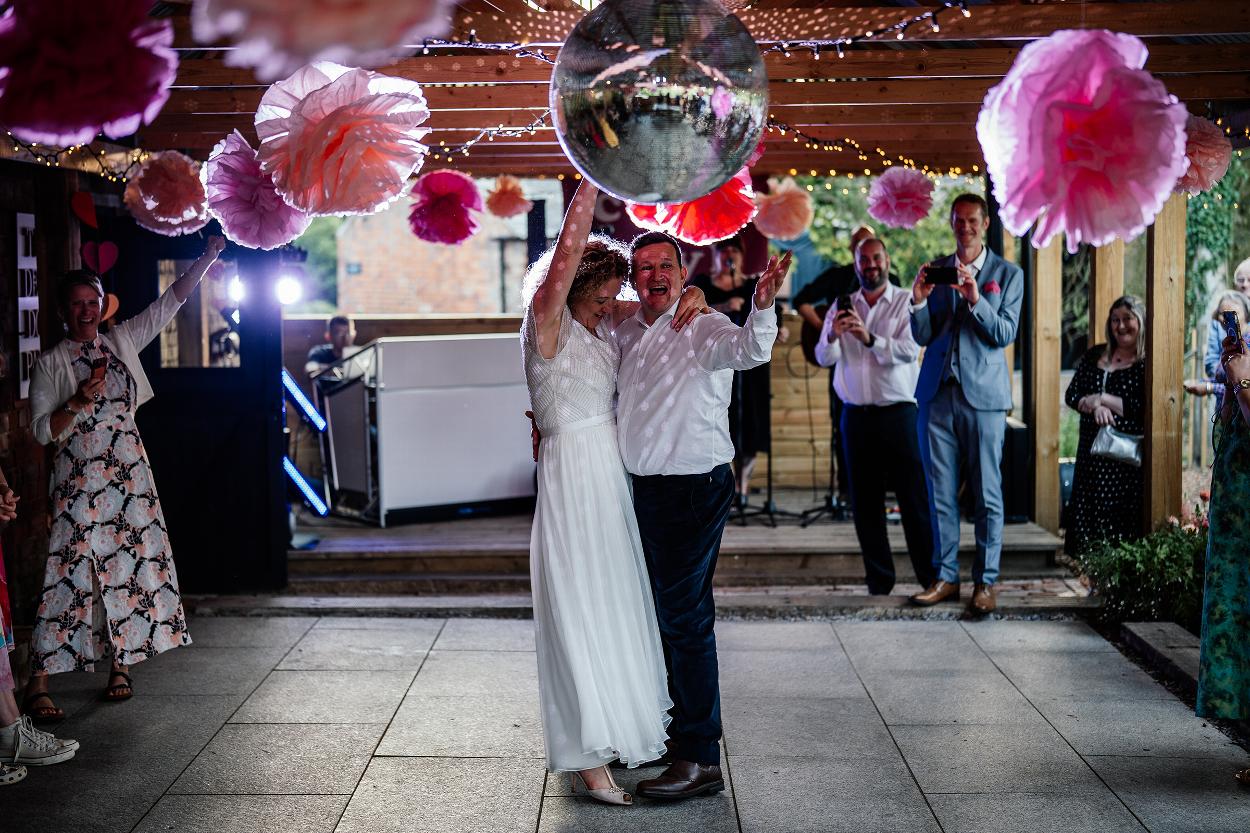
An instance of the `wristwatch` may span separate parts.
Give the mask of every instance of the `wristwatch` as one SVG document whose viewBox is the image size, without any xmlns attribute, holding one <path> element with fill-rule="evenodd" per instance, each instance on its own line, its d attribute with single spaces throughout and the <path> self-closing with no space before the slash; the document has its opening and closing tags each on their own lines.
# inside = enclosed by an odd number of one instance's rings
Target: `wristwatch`
<svg viewBox="0 0 1250 833">
<path fill-rule="evenodd" d="M 1234 389 L 1235 393 L 1239 393 L 1245 390 L 1250 390 L 1250 378 L 1246 379 L 1242 379 L 1230 385 Z"/>
<path fill-rule="evenodd" d="M 75 417 L 80 413 L 71 407 L 68 400 L 63 405 L 61 409 L 62 411 L 71 415 Z"/>
</svg>

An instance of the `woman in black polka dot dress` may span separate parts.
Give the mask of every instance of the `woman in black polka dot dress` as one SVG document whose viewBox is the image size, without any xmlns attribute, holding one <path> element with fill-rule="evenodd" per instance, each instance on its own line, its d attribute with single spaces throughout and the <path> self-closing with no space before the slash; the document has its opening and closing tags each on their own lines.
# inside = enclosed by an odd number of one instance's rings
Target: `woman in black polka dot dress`
<svg viewBox="0 0 1250 833">
<path fill-rule="evenodd" d="M 1144 307 L 1136 297 L 1124 295 L 1113 303 L 1106 325 L 1107 343 L 1091 348 L 1080 361 L 1064 397 L 1067 405 L 1081 413 L 1079 442 L 1071 498 L 1067 508 L 1065 553 L 1076 556 L 1093 541 L 1114 538 L 1133 538 L 1143 535 L 1143 470 L 1139 467 L 1090 454 L 1090 448 L 1100 427 L 1106 423 L 1127 434 L 1144 435 L 1145 424 Z"/>
</svg>

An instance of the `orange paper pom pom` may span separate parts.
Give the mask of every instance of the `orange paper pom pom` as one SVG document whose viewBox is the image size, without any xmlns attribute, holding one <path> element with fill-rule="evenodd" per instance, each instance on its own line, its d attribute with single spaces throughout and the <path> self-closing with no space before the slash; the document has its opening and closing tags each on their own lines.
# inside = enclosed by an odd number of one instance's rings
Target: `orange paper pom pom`
<svg viewBox="0 0 1250 833">
<path fill-rule="evenodd" d="M 770 191 L 766 193 L 756 193 L 755 200 L 758 210 L 754 223 L 758 231 L 770 239 L 791 240 L 799 237 L 810 228 L 815 213 L 810 195 L 791 178 L 787 177 L 778 183 L 770 183 Z"/>
<path fill-rule="evenodd" d="M 497 180 L 494 188 L 487 197 L 486 206 L 492 215 L 502 218 L 508 218 L 529 212 L 533 206 L 533 202 L 526 198 L 520 181 L 517 177 L 509 175 L 501 175 Z"/>
</svg>

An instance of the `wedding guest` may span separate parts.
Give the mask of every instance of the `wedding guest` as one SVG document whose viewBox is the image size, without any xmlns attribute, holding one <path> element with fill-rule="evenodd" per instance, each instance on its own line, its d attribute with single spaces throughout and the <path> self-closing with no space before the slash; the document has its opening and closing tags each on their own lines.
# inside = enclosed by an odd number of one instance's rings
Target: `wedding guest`
<svg viewBox="0 0 1250 833">
<path fill-rule="evenodd" d="M 958 493 L 961 467 L 966 470 L 975 505 L 976 555 L 972 573 L 975 586 L 969 607 L 972 613 L 985 614 L 995 610 L 1004 513 L 1001 485 L 1001 459 L 1008 411 L 1012 408 L 1012 378 L 1003 351 L 1016 337 L 1023 295 L 1023 278 L 1020 268 L 1003 260 L 983 244 L 990 220 L 984 198 L 964 193 L 953 200 L 949 220 L 956 239 L 956 253 L 921 268 L 912 287 L 911 326 L 916 341 L 925 348 L 917 389 L 919 440 L 929 486 L 934 530 L 936 579 L 929 589 L 910 598 L 913 603 L 926 606 L 959 597 L 959 564 L 960 515 Z M 935 285 L 927 280 L 928 267 L 955 267 L 958 281 L 952 286 Z"/>
<path fill-rule="evenodd" d="M 1227 378 L 1227 388 L 1218 418 L 1209 510 L 1208 550 L 1206 556 L 1198 688 L 1196 712 L 1201 717 L 1241 721 L 1250 720 L 1250 623 L 1250 537 L 1250 518 L 1245 509 L 1250 500 L 1250 350 L 1243 341 L 1228 336 L 1223 343 L 1222 366 Z M 1241 783 L 1250 787 L 1250 769 L 1243 769 L 1234 775 Z"/>
<path fill-rule="evenodd" d="M 853 230 L 849 239 L 850 263 L 833 265 L 819 274 L 793 297 L 792 304 L 807 326 L 820 330 L 826 317 L 838 299 L 854 291 L 858 285 L 854 269 L 855 252 L 859 242 L 876 236 L 872 226 L 862 225 Z M 849 490 L 848 468 L 841 439 L 840 428 L 843 403 L 833 385 L 834 371 L 831 367 L 829 380 L 832 462 L 834 472 L 832 479 L 836 491 L 835 508 L 840 514 L 848 504 Z M 892 273 L 889 278 L 894 285 L 899 285 L 899 279 Z"/>
<path fill-rule="evenodd" d="M 850 295 L 847 307 L 827 314 L 815 354 L 820 366 L 834 366 L 834 387 L 843 403 L 841 435 L 848 467 L 852 514 L 865 565 L 869 594 L 889 594 L 895 585 L 894 561 L 886 531 L 885 490 L 890 485 L 899 503 L 909 555 L 919 584 L 927 589 L 933 581 L 933 541 L 928 497 L 916 431 L 917 409 L 915 395 L 920 350 L 911 333 L 908 308 L 910 293 L 888 282 L 890 262 L 884 242 L 871 237 L 862 241 L 856 253 L 855 268 L 860 288 Z"/>
<path fill-rule="evenodd" d="M 335 315 L 329 319 L 324 335 L 324 343 L 317 345 L 310 349 L 306 360 L 305 371 L 310 374 L 320 371 L 340 360 L 345 356 L 350 356 L 355 350 L 354 345 L 356 334 L 353 322 L 347 315 Z"/>
<path fill-rule="evenodd" d="M 1092 454 L 1091 447 L 1101 428 L 1107 425 L 1125 434 L 1143 436 L 1145 429 L 1145 311 L 1139 298 L 1124 295 L 1112 304 L 1105 324 L 1106 342 L 1088 350 L 1078 364 L 1065 394 L 1065 404 L 1081 413 L 1079 438 L 1071 496 L 1066 513 L 1065 554 L 1077 556 L 1092 542 L 1103 539 L 1132 539 L 1142 536 L 1144 519 L 1142 510 L 1144 475 L 1141 466 Z"/>
<path fill-rule="evenodd" d="M 673 703 L 669 733 L 673 743 L 668 768 L 657 778 L 639 783 L 638 794 L 658 799 L 681 799 L 724 790 L 719 745 L 721 726 L 712 583 L 723 530 L 733 502 L 734 480 L 729 464 L 733 457 L 727 417 L 732 371 L 749 369 L 770 360 L 777 329 L 774 300 L 790 263 L 790 254 L 772 259 L 757 285 L 745 323 L 740 328 L 721 314 L 701 315 L 675 336 L 669 328 L 686 277 L 676 239 L 660 232 L 647 232 L 631 243 L 631 278 L 641 300 L 641 309 L 614 330 L 621 357 L 618 379 L 618 437 L 626 469 L 633 475 L 633 499 L 653 592 Z"/>
<path fill-rule="evenodd" d="M 746 505 L 750 483 L 758 453 L 769 453 L 771 436 L 771 395 L 770 364 L 766 363 L 745 371 L 735 371 L 729 407 L 729 428 L 735 451 L 734 466 L 736 489 L 739 505 Z M 719 268 L 716 274 L 700 274 L 690 283 L 703 291 L 711 308 L 726 315 L 732 322 L 740 326 L 745 323 L 759 276 L 744 274 L 745 247 L 742 238 L 735 236 L 714 244 Z M 785 328 L 779 328 L 778 339 L 784 342 Z"/>
<path fill-rule="evenodd" d="M 1240 291 L 1228 290 L 1221 293 L 1214 299 L 1208 327 L 1207 351 L 1204 360 L 1205 378 L 1200 380 L 1185 380 L 1184 387 L 1188 393 L 1199 396 L 1214 395 L 1222 398 L 1224 375 L 1219 362 L 1222 351 L 1222 342 L 1226 335 L 1221 320 L 1221 315 L 1224 311 L 1231 310 L 1237 312 L 1240 321 L 1250 321 L 1250 295 Z M 1250 259 L 1242 263 L 1246 268 L 1246 272 L 1250 274 Z M 1245 282 L 1250 287 L 1250 275 Z"/>
<path fill-rule="evenodd" d="M 30 392 L 33 434 L 41 443 L 53 445 L 52 523 L 45 577 L 32 636 L 32 672 L 22 709 L 37 721 L 58 720 L 65 716 L 48 693 L 48 675 L 66 671 L 91 669 L 95 661 L 111 654 L 111 670 L 102 697 L 108 701 L 127 700 L 133 693 L 128 666 L 190 641 L 166 528 L 147 456 L 134 419 L 135 410 L 154 395 L 138 354 L 170 322 L 225 246 L 224 237 L 209 237 L 204 253 L 158 299 L 133 318 L 113 326 L 107 334 L 98 331 L 104 294 L 98 277 L 86 271 L 71 272 L 57 287 L 57 306 L 68 337 L 42 354 L 32 373 Z M 103 616 L 97 616 L 94 604 L 103 604 Z"/>
<path fill-rule="evenodd" d="M 13 784 L 25 779 L 28 767 L 56 764 L 71 759 L 79 747 L 78 741 L 58 738 L 33 726 L 29 717 L 21 716 L 13 693 L 14 681 L 8 655 L 15 649 L 3 554 L 0 550 L 0 786 Z M 2 471 L 0 471 L 0 527 L 16 518 L 18 498 L 11 489 Z M 4 360 L 0 356 L 0 368 Z"/>
</svg>

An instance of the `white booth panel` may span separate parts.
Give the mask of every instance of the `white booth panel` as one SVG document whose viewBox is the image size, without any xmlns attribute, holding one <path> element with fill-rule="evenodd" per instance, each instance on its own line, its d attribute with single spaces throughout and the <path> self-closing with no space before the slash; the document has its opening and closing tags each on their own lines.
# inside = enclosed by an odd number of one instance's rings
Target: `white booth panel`
<svg viewBox="0 0 1250 833">
<path fill-rule="evenodd" d="M 379 394 L 378 407 L 381 509 L 382 519 L 388 511 L 534 496 L 534 467 L 527 421 L 522 413 L 529 408 L 529 392 L 524 384 L 478 387 L 461 387 L 395 391 L 388 388 Z M 392 365 L 388 358 L 385 373 L 389 376 Z"/>
<path fill-rule="evenodd" d="M 381 339 L 377 342 L 381 353 L 379 372 L 386 392 L 401 389 L 491 385 L 524 383 L 519 334 L 515 333 L 445 336 L 431 336 Z"/>
</svg>

